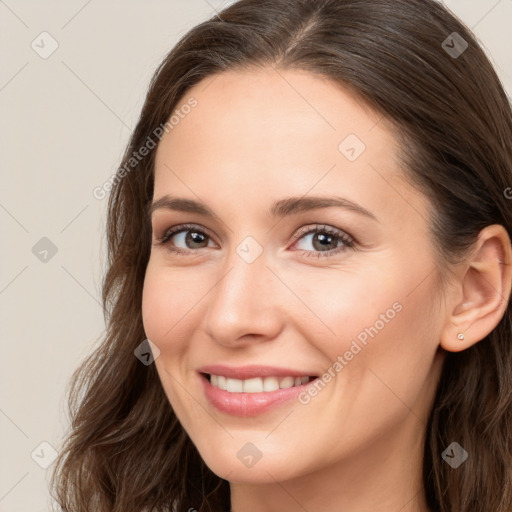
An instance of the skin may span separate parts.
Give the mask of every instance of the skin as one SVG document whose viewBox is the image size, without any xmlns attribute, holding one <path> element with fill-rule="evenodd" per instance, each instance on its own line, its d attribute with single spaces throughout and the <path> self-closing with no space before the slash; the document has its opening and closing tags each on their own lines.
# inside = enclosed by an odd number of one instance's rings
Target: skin
<svg viewBox="0 0 512 512">
<path fill-rule="evenodd" d="M 469 257 L 456 267 L 446 286 L 440 286 L 438 258 L 429 233 L 428 198 L 407 183 L 397 158 L 397 144 L 387 123 L 336 84 L 301 71 L 263 69 L 227 72 L 207 79 L 190 89 L 178 107 L 194 96 L 198 106 L 161 139 L 156 155 L 154 201 L 168 194 L 203 202 L 216 214 L 212 217 L 160 208 L 152 214 L 153 244 L 144 284 L 143 318 L 146 335 L 161 351 L 155 362 L 163 388 L 180 421 L 211 471 L 230 482 L 233 512 L 316 511 L 335 510 L 397 512 L 427 512 L 421 486 L 421 466 L 425 428 L 446 352 L 463 350 L 487 335 L 502 318 L 510 291 L 511 269 L 497 260 L 510 262 L 510 240 L 501 226 L 486 227 Z M 283 366 L 303 370 L 306 375 L 322 375 L 366 328 L 373 325 L 398 301 L 402 309 L 378 332 L 306 406 L 294 400 L 270 412 L 250 418 L 235 417 L 215 410 L 205 398 L 196 371 L 202 365 L 220 363 L 236 366 L 255 364 Z M 323 208 L 274 219 L 266 213 L 275 200 L 301 195 L 342 196 L 373 212 L 377 220 L 337 207 Z M 295 241 L 292 237 L 302 227 L 313 229 L 318 222 L 355 238 L 355 245 L 347 248 L 338 237 L 324 250 L 311 231 Z M 185 243 L 185 233 L 177 234 L 163 247 L 156 239 L 171 227 L 189 222 L 208 235 L 197 245 Z M 349 161 L 337 147 L 350 134 L 356 134 L 367 148 L 355 161 Z M 264 251 L 250 264 L 237 254 L 237 247 L 250 235 Z M 236 454 L 249 441 L 261 452 L 261 460 L 247 468 Z M 173 254 L 171 247 L 190 250 L 189 254 Z M 465 341 L 457 340 L 458 332 L 465 332 Z M 331 248 L 330 256 L 315 257 Z"/>
</svg>

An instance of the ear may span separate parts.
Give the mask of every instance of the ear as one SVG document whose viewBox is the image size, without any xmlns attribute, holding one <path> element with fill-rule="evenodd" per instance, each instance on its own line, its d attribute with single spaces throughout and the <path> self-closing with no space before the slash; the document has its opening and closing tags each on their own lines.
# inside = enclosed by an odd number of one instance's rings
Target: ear
<svg viewBox="0 0 512 512">
<path fill-rule="evenodd" d="M 512 285 L 512 253 L 511 242 L 507 232 L 502 225 L 490 225 L 481 231 L 468 257 L 458 264 L 461 268 L 453 285 L 451 299 L 446 301 L 447 311 L 446 321 L 441 333 L 440 346 L 446 350 L 452 352 L 459 352 L 471 346 L 484 338 L 498 325 L 506 310 L 510 297 Z M 463 335 L 465 339 L 459 339 L 459 334 Z"/>
</svg>

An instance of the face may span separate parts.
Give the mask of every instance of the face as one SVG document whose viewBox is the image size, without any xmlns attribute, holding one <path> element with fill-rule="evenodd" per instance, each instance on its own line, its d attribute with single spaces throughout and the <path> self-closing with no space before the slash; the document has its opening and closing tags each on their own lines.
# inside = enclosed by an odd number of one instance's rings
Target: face
<svg viewBox="0 0 512 512">
<path fill-rule="evenodd" d="M 178 107 L 183 116 L 162 139 L 157 150 L 152 219 L 153 243 L 144 283 L 143 318 L 146 335 L 161 351 L 155 362 L 162 385 L 174 411 L 207 465 L 218 475 L 233 482 L 269 482 L 303 476 L 355 457 L 371 456 L 391 446 L 406 453 L 408 440 L 421 438 L 439 375 L 438 335 L 441 328 L 435 252 L 429 234 L 427 199 L 406 182 L 397 160 L 397 145 L 390 126 L 336 84 L 303 71 L 231 71 L 205 80 L 189 90 Z M 221 375 L 216 386 L 208 381 L 208 373 Z M 182 108 L 194 98 L 194 109 Z"/>
</svg>

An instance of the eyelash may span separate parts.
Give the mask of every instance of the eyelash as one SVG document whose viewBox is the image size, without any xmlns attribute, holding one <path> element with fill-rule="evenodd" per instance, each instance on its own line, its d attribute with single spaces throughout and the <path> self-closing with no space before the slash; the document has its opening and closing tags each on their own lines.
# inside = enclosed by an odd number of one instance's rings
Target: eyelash
<svg viewBox="0 0 512 512">
<path fill-rule="evenodd" d="M 340 230 L 324 225 L 317 225 L 313 228 L 301 228 L 292 238 L 294 242 L 298 241 L 303 235 L 308 235 L 312 233 L 324 233 L 334 236 L 345 245 L 328 251 L 318 251 L 298 250 L 296 251 L 307 257 L 318 257 L 331 256 L 340 253 L 349 249 L 353 249 L 355 245 L 355 240 Z M 207 232 L 202 229 L 199 229 L 197 225 L 189 224 L 182 224 L 169 229 L 163 233 L 163 235 L 157 238 L 156 246 L 166 246 L 168 250 L 181 255 L 188 255 L 200 249 L 184 249 L 171 246 L 168 243 L 173 235 L 186 231 L 192 231 L 205 235 L 211 239 Z"/>
</svg>

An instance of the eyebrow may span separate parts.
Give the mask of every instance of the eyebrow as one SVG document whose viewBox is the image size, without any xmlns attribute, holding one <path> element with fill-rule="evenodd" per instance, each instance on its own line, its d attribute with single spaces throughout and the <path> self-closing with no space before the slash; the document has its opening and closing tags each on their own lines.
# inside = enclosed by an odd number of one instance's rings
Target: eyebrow
<svg viewBox="0 0 512 512">
<path fill-rule="evenodd" d="M 333 196 L 329 197 L 315 196 L 308 196 L 306 197 L 290 197 L 276 201 L 272 206 L 269 212 L 270 217 L 283 217 L 310 210 L 323 208 L 336 207 L 355 212 L 372 219 L 378 222 L 377 216 L 362 206 L 345 198 Z M 209 217 L 217 217 L 206 205 L 190 199 L 174 197 L 166 195 L 149 205 L 148 214 L 151 217 L 156 210 L 162 209 L 192 213 L 198 214 Z"/>
</svg>

